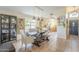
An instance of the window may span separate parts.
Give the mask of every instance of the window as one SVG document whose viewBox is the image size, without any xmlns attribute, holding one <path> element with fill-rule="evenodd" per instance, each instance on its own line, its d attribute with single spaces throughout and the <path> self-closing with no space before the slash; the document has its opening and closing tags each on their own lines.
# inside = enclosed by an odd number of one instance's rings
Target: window
<svg viewBox="0 0 79 59">
<path fill-rule="evenodd" d="M 32 32 L 36 30 L 36 23 L 37 23 L 35 19 L 26 19 L 25 22 L 25 32 Z"/>
</svg>

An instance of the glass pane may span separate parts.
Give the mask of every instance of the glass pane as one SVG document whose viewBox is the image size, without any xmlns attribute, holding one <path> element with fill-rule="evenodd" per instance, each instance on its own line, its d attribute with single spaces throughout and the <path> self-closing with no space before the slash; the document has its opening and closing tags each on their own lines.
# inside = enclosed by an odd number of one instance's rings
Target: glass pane
<svg viewBox="0 0 79 59">
<path fill-rule="evenodd" d="M 35 26 L 31 26 L 31 29 L 35 29 L 37 27 Z"/>
<path fill-rule="evenodd" d="M 31 22 L 35 23 L 37 21 L 33 20 Z"/>
<path fill-rule="evenodd" d="M 9 18 L 11 19 L 11 23 L 16 23 L 16 18 L 14 17 Z"/>
<path fill-rule="evenodd" d="M 31 26 L 36 26 L 36 23 L 31 23 Z"/>
</svg>

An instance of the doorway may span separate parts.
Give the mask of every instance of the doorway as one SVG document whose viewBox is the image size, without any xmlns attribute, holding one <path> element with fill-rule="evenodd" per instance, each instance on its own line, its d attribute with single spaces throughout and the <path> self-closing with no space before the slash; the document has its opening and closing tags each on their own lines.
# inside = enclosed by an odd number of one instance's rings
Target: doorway
<svg viewBox="0 0 79 59">
<path fill-rule="evenodd" d="M 79 51 L 78 47 L 79 43 L 79 41 L 78 34 L 79 36 L 78 31 L 79 33 L 78 28 L 78 22 L 79 24 L 78 20 L 79 22 L 78 18 L 69 18 L 67 21 L 67 37 L 65 50 L 69 51 L 73 51 L 71 52 L 75 51 Z"/>
<path fill-rule="evenodd" d="M 78 20 L 74 19 L 75 20 L 69 20 L 69 35 L 74 35 L 78 36 Z"/>
</svg>

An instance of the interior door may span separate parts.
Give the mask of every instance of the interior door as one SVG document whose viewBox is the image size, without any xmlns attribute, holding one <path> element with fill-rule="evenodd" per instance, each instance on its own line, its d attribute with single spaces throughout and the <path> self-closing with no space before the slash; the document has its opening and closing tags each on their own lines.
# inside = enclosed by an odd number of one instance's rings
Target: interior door
<svg viewBox="0 0 79 59">
<path fill-rule="evenodd" d="M 74 19 L 75 20 L 69 20 L 69 34 L 72 35 L 78 35 L 78 20 Z"/>
</svg>

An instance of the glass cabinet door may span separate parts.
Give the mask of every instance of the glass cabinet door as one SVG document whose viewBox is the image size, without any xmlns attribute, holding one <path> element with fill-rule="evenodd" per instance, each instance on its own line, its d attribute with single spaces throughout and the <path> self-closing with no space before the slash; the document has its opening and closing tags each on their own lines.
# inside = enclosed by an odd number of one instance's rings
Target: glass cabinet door
<svg viewBox="0 0 79 59">
<path fill-rule="evenodd" d="M 1 25 L 1 42 L 3 43 L 7 41 L 9 41 L 10 37 L 9 39 L 9 16 L 4 15 L 2 16 Z"/>
<path fill-rule="evenodd" d="M 0 17 L 0 45 L 1 43 L 1 15 Z"/>
<path fill-rule="evenodd" d="M 10 17 L 10 40 L 16 40 L 16 17 Z"/>
</svg>

